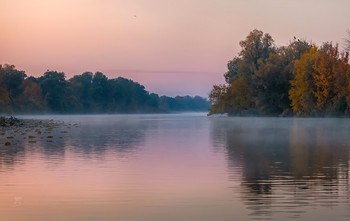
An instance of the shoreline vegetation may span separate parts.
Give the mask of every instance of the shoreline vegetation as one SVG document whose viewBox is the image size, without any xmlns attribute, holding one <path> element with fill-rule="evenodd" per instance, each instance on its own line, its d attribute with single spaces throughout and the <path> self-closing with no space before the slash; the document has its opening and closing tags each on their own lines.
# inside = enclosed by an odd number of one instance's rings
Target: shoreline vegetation
<svg viewBox="0 0 350 221">
<path fill-rule="evenodd" d="M 319 46 L 307 41 L 294 38 L 289 45 L 277 47 L 269 34 L 255 29 L 249 33 L 245 40 L 240 42 L 241 50 L 238 55 L 228 62 L 227 66 L 228 70 L 224 75 L 226 84 L 214 85 L 208 98 L 212 104 L 208 115 L 219 114 L 227 114 L 231 116 L 273 116 L 324 117 L 350 117 L 350 71 L 349 58 L 350 44 L 346 41 L 346 51 L 341 52 L 338 45 L 331 42 L 326 42 Z"/>
<path fill-rule="evenodd" d="M 345 51 L 340 51 L 338 45 L 331 42 L 326 42 L 319 46 L 311 42 L 295 38 L 286 46 L 276 46 L 271 36 L 267 33 L 255 29 L 249 33 L 245 40 L 240 41 L 241 51 L 227 65 L 228 70 L 224 75 L 226 84 L 214 85 L 209 95 L 209 100 L 198 96 L 178 96 L 174 97 L 162 96 L 146 91 L 144 86 L 131 80 L 120 77 L 113 79 L 108 79 L 102 72 L 85 72 L 66 80 L 65 73 L 49 70 L 39 77 L 27 76 L 24 71 L 16 69 L 14 65 L 0 65 L 0 115 L 27 114 L 124 114 L 157 113 L 196 112 L 209 111 L 208 115 L 249 116 L 288 117 L 350 117 L 350 66 L 349 62 L 350 40 L 350 30 L 346 45 Z"/>
<path fill-rule="evenodd" d="M 49 70 L 39 77 L 27 76 L 24 71 L 16 69 L 14 65 L 0 65 L 0 114 L 4 115 L 23 114 L 112 114 L 135 113 L 156 113 L 208 111 L 211 104 L 207 99 L 199 96 L 178 96 L 174 97 L 162 96 L 146 91 L 144 86 L 138 83 L 128 79 L 120 77 L 113 79 L 108 79 L 103 73 L 99 72 L 94 73 L 86 72 L 80 75 L 76 75 L 66 81 L 65 73 Z"/>
</svg>

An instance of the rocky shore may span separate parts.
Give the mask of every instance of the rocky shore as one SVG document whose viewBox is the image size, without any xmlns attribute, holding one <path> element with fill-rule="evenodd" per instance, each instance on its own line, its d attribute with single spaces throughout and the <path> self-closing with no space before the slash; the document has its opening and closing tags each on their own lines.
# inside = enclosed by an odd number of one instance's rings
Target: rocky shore
<svg viewBox="0 0 350 221">
<path fill-rule="evenodd" d="M 21 121 L 20 120 L 16 118 L 11 116 L 12 117 L 7 118 L 3 117 L 0 117 L 0 127 L 6 127 L 13 126 L 17 124 L 21 124 Z"/>
<path fill-rule="evenodd" d="M 80 126 L 78 124 L 66 123 L 61 121 L 47 120 L 25 119 L 20 119 L 13 117 L 5 118 L 7 117 L 0 117 L 0 146 L 9 146 L 13 145 L 26 143 L 30 144 L 34 144 L 38 142 L 53 142 L 57 139 L 62 139 L 72 128 Z"/>
</svg>

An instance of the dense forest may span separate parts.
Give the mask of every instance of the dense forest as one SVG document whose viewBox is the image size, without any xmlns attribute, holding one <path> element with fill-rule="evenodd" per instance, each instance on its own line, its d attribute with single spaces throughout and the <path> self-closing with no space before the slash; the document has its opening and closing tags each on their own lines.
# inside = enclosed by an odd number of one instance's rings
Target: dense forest
<svg viewBox="0 0 350 221">
<path fill-rule="evenodd" d="M 240 42 L 241 50 L 238 55 L 228 62 L 227 66 L 228 70 L 224 75 L 226 84 L 214 85 L 208 98 L 212 103 L 209 114 L 226 113 L 230 115 L 252 115 L 275 116 L 350 116 L 350 76 L 349 53 L 340 51 L 338 45 L 328 41 L 319 46 L 307 41 L 294 38 L 289 45 L 279 47 L 275 46 L 273 38 L 268 34 L 258 30 L 252 30 L 246 38 Z M 350 42 L 346 41 L 349 50 Z"/>
<path fill-rule="evenodd" d="M 162 96 L 146 91 L 144 86 L 131 80 L 120 77 L 115 79 L 109 79 L 101 72 L 92 73 L 88 72 L 78 75 L 66 80 L 64 72 L 48 71 L 38 78 L 32 77 L 27 77 L 24 71 L 18 70 L 12 65 L 0 65 L 0 113 L 10 114 L 31 113 L 156 113 L 182 111 L 207 111 L 211 103 L 204 98 L 197 96 L 193 97 L 189 96 L 176 96 L 175 98 Z"/>
</svg>

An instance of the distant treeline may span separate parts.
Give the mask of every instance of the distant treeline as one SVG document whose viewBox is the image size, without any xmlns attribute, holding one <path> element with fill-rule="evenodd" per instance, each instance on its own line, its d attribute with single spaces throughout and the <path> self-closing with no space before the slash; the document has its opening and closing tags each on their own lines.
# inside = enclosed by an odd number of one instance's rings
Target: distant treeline
<svg viewBox="0 0 350 221">
<path fill-rule="evenodd" d="M 258 30 L 252 30 L 244 41 L 240 41 L 241 50 L 238 55 L 227 63 L 228 70 L 224 75 L 227 84 L 213 86 L 209 99 L 212 103 L 209 114 L 226 113 L 233 115 L 256 115 L 279 116 L 342 116 L 350 114 L 350 76 L 349 53 L 339 51 L 338 45 L 333 45 L 330 41 L 319 46 L 307 41 L 294 38 L 287 46 L 276 47 L 271 36 Z"/>
<path fill-rule="evenodd" d="M 67 81 L 63 72 L 49 71 L 45 72 L 41 77 L 27 77 L 24 71 L 18 70 L 12 65 L 0 65 L 0 113 L 87 113 L 153 113 L 183 111 L 207 111 L 211 105 L 209 101 L 202 97 L 178 96 L 174 98 L 165 96 L 159 97 L 157 94 L 146 92 L 145 87 L 133 81 L 121 77 L 114 79 L 109 79 L 101 72 L 92 73 L 86 72 L 80 75 L 76 75 Z"/>
</svg>

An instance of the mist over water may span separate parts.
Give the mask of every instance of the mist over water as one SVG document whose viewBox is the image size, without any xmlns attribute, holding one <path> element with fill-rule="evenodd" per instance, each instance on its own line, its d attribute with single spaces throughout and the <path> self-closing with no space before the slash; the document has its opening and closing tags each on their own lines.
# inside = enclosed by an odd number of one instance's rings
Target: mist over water
<svg viewBox="0 0 350 221">
<path fill-rule="evenodd" d="M 60 120 L 76 123 L 80 126 L 70 129 L 68 134 L 50 144 L 44 140 L 31 144 L 25 141 L 19 142 L 14 146 L 0 146 L 0 213 L 3 220 L 256 220 L 348 220 L 350 216 L 349 162 L 350 140 L 350 119 L 286 118 L 231 118 L 227 117 L 209 118 L 200 113 L 188 114 L 107 115 L 23 116 L 27 118 L 36 118 Z"/>
<path fill-rule="evenodd" d="M 257 218 L 264 218 L 268 219 L 278 217 L 282 220 L 286 218 L 301 218 L 305 220 L 328 220 L 332 217 L 341 220 L 349 219 L 349 146 L 350 142 L 349 135 L 349 121 L 345 119 L 304 119 L 292 118 L 288 119 L 274 118 L 232 118 L 228 119 L 215 119 L 212 123 L 212 138 L 216 146 L 223 146 L 226 150 L 227 161 L 230 172 L 229 180 L 235 181 L 240 174 L 241 186 L 233 191 L 240 192 L 242 202 L 250 212 L 250 216 Z"/>
</svg>

